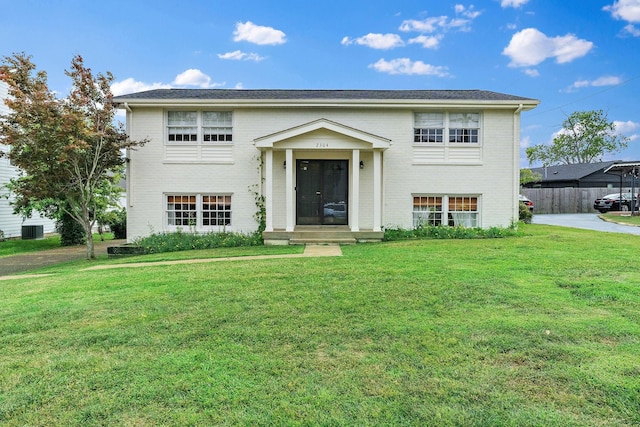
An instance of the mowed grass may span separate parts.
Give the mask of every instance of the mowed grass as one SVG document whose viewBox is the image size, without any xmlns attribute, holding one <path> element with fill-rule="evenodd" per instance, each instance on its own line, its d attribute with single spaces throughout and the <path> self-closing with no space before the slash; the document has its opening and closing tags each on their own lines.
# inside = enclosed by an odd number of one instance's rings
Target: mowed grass
<svg viewBox="0 0 640 427">
<path fill-rule="evenodd" d="M 18 255 L 24 253 L 62 248 L 60 235 L 56 235 L 47 236 L 45 239 L 31 239 L 23 240 L 19 238 L 13 238 L 0 241 L 0 258 L 9 256 Z M 104 233 L 102 237 L 106 240 L 113 240 L 113 233 Z M 99 234 L 94 234 L 94 242 L 98 242 L 102 239 Z"/>
<path fill-rule="evenodd" d="M 528 224 L 525 237 L 482 240 L 432 240 L 343 246 L 344 257 L 253 260 L 79 272 L 77 264 L 57 269 L 55 276 L 0 282 L 0 424 L 9 426 L 94 425 L 403 425 L 624 426 L 640 423 L 640 238 L 631 236 Z"/>
</svg>

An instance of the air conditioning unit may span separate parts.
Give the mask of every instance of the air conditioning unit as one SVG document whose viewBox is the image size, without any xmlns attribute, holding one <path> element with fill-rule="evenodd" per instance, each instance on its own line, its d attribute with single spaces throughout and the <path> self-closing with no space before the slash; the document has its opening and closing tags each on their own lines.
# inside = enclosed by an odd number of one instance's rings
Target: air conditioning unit
<svg viewBox="0 0 640 427">
<path fill-rule="evenodd" d="M 27 226 L 22 226 L 21 237 L 23 240 L 36 239 L 44 239 L 43 225 L 25 225 Z"/>
</svg>

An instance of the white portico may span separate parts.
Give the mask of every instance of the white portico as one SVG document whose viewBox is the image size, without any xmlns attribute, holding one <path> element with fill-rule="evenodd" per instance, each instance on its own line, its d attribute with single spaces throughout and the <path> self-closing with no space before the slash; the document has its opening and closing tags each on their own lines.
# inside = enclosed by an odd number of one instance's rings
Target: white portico
<svg viewBox="0 0 640 427">
<path fill-rule="evenodd" d="M 392 144 L 389 139 L 325 119 L 319 119 L 255 139 L 254 145 L 263 152 L 263 172 L 266 218 L 265 241 L 270 236 L 276 240 L 284 240 L 286 235 L 308 226 L 314 227 L 316 231 L 333 230 L 338 226 L 353 233 L 370 232 L 382 234 L 382 209 L 383 153 Z"/>
</svg>

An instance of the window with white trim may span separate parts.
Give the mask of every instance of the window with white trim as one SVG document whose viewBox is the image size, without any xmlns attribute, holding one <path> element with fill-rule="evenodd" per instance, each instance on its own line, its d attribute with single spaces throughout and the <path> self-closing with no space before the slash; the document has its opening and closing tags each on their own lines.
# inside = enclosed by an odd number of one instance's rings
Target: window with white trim
<svg viewBox="0 0 640 427">
<path fill-rule="evenodd" d="M 225 112 L 205 111 L 202 112 L 203 124 L 202 132 L 204 142 L 232 142 L 232 112 Z"/>
<path fill-rule="evenodd" d="M 171 194 L 166 196 L 166 216 L 167 220 L 166 224 L 170 227 L 192 227 L 198 229 L 205 228 L 224 227 L 231 226 L 232 222 L 232 211 L 231 204 L 232 196 L 227 194 Z"/>
<path fill-rule="evenodd" d="M 231 195 L 204 195 L 202 198 L 202 225 L 206 227 L 209 226 L 227 226 L 231 225 Z"/>
<path fill-rule="evenodd" d="M 167 140 L 171 143 L 231 143 L 233 140 L 232 111 L 167 111 Z"/>
<path fill-rule="evenodd" d="M 189 111 L 168 111 L 168 141 L 173 142 L 197 142 L 198 127 L 197 124 L 197 112 Z"/>
<path fill-rule="evenodd" d="M 430 225 L 435 226 L 445 225 L 467 227 L 474 228 L 479 226 L 478 196 L 440 195 L 413 195 L 413 224 L 414 228 Z"/>
<path fill-rule="evenodd" d="M 424 144 L 422 143 L 439 145 L 446 144 L 478 144 L 480 141 L 480 114 L 468 112 L 458 113 L 436 113 L 414 112 L 414 143 Z"/>
<path fill-rule="evenodd" d="M 449 143 L 477 144 L 480 141 L 478 140 L 480 124 L 479 117 L 479 113 L 451 113 L 449 116 Z"/>
<path fill-rule="evenodd" d="M 444 127 L 444 113 L 415 113 L 414 122 L 414 142 L 426 143 L 424 142 L 433 143 L 443 143 Z"/>
</svg>

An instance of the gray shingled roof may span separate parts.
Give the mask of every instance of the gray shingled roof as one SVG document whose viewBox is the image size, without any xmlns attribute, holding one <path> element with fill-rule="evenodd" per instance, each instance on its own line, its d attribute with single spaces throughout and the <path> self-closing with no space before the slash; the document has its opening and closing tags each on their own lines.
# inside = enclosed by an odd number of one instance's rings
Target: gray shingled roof
<svg viewBox="0 0 640 427">
<path fill-rule="evenodd" d="M 132 100 L 281 100 L 421 100 L 448 100 L 499 101 L 538 101 L 534 99 L 483 90 L 291 90 L 269 89 L 252 90 L 248 89 L 157 89 L 114 97 L 114 102 L 122 102 Z"/>
<path fill-rule="evenodd" d="M 611 161 L 607 162 L 590 163 L 578 164 L 560 165 L 535 168 L 531 168 L 532 172 L 540 174 L 542 177 L 542 182 L 551 181 L 575 181 L 597 172 L 602 171 L 617 162 L 615 161 Z"/>
</svg>

